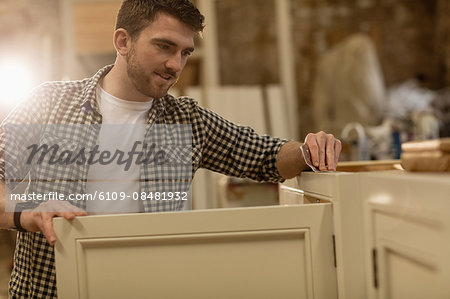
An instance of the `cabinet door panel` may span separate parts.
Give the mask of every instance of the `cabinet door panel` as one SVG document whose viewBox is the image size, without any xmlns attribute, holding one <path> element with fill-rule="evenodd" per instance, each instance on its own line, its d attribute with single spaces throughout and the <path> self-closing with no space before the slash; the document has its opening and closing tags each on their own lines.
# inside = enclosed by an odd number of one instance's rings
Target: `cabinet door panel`
<svg viewBox="0 0 450 299">
<path fill-rule="evenodd" d="M 428 244 L 436 244 L 440 243 L 438 234 L 439 226 L 431 222 L 420 221 L 400 214 L 388 213 L 380 209 L 381 210 L 374 210 L 374 225 L 376 233 L 376 247 L 379 253 L 379 282 L 380 288 L 379 293 L 381 298 L 444 298 L 442 291 L 444 286 L 440 275 L 438 258 Z"/>
<path fill-rule="evenodd" d="M 333 261 L 331 213 L 330 203 L 304 206 L 251 208 L 197 211 L 190 212 L 78 217 L 71 223 L 62 219 L 54 219 L 54 225 L 59 241 L 55 247 L 56 266 L 59 298 L 147 298 L 151 296 L 158 298 L 336 298 L 336 276 Z"/>
<path fill-rule="evenodd" d="M 413 225 L 410 230 L 401 229 L 402 233 L 406 235 L 417 235 L 416 242 L 409 242 L 410 238 L 399 235 L 396 237 L 391 233 L 378 228 L 390 223 L 388 217 L 376 215 L 376 221 L 380 226 L 377 225 L 376 239 L 375 243 L 379 258 L 377 262 L 379 286 L 378 297 L 381 298 L 437 298 L 447 298 L 446 291 L 446 283 L 442 276 L 442 271 L 438 256 L 429 250 L 422 250 L 426 246 L 417 246 L 418 243 L 431 244 L 433 243 L 426 243 L 426 239 L 420 239 L 420 232 L 415 234 Z M 398 219 L 397 223 L 402 221 Z"/>
<path fill-rule="evenodd" d="M 425 298 L 446 298 L 442 293 L 442 286 L 439 277 L 439 273 L 438 269 L 435 265 L 431 264 L 428 258 L 424 258 L 397 247 L 393 246 L 382 247 L 384 257 L 381 259 L 384 260 L 382 267 L 380 268 L 385 270 L 380 279 L 380 290 L 384 298 L 403 298 L 416 299 Z"/>
</svg>

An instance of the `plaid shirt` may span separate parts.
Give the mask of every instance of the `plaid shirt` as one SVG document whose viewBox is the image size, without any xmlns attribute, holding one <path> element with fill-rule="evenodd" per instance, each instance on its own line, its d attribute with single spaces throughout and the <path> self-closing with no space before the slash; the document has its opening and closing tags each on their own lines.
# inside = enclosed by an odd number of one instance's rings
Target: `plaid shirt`
<svg viewBox="0 0 450 299">
<path fill-rule="evenodd" d="M 253 129 L 233 124 L 207 109 L 200 107 L 193 99 L 186 97 L 174 98 L 170 94 L 162 98 L 154 100 L 152 107 L 148 113 L 148 124 L 183 124 L 190 125 L 192 129 L 192 177 L 198 168 L 205 168 L 231 176 L 244 177 L 259 181 L 279 181 L 283 179 L 279 174 L 275 165 L 277 153 L 286 140 L 257 135 Z M 0 179 L 5 180 L 5 164 L 12 164 L 20 162 L 20 157 L 15 157 L 17 161 L 5 161 L 5 127 L 9 124 L 57 124 L 61 125 L 88 124 L 102 124 L 102 118 L 96 98 L 96 88 L 99 81 L 113 66 L 106 66 L 97 72 L 93 77 L 77 81 L 44 83 L 32 91 L 29 97 L 11 112 L 0 127 Z M 30 232 L 24 233 L 18 232 L 15 256 L 15 266 L 11 275 L 9 295 L 13 298 L 56 298 L 56 286 L 53 247 L 48 244 L 43 234 Z M 179 201 L 144 201 L 144 212 L 174 211 L 183 208 Z M 69 186 L 70 192 L 82 193 L 85 188 L 88 167 L 82 167 L 76 170 L 82 179 L 77 185 Z M 150 191 L 155 187 L 150 184 L 150 173 L 141 167 L 140 191 Z M 64 185 L 58 186 L 53 182 L 41 190 L 42 186 L 28 186 L 28 191 L 57 190 L 69 187 Z M 96 134 L 88 134 L 81 137 L 95 140 Z M 56 167 L 50 170 L 61 176 Z"/>
</svg>

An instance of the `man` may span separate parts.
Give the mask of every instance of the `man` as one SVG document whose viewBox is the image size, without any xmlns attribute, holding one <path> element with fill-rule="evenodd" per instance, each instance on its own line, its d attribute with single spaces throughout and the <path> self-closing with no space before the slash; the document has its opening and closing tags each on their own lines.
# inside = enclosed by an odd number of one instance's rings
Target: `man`
<svg viewBox="0 0 450 299">
<path fill-rule="evenodd" d="M 15 213 L 5 212 L 5 168 L 6 163 L 16 170 L 15 163 L 20 164 L 23 159 L 20 153 L 10 152 L 12 161 L 5 160 L 5 127 L 9 124 L 58 124 L 62 126 L 76 124 L 99 125 L 101 129 L 86 133 L 87 139 L 100 140 L 105 124 L 188 125 L 192 130 L 191 139 L 192 175 L 200 166 L 229 175 L 250 178 L 261 181 L 281 181 L 295 176 L 308 167 L 300 149 L 301 143 L 257 135 L 252 129 L 235 125 L 208 110 L 198 106 L 194 100 L 187 97 L 176 99 L 167 94 L 168 89 L 175 83 L 194 48 L 194 37 L 202 31 L 204 18 L 188 0 L 125 0 L 119 12 L 113 41 L 118 54 L 115 63 L 100 70 L 94 77 L 78 81 L 46 83 L 35 89 L 27 100 L 16 108 L 1 126 L 2 155 L 0 161 L 0 173 L 2 180 L 0 184 L 0 228 L 19 229 L 15 258 L 15 264 L 10 283 L 10 297 L 15 298 L 39 298 L 56 297 L 56 290 L 53 245 L 57 240 L 52 226 L 52 218 L 58 215 L 70 220 L 77 216 L 84 216 L 93 203 L 44 202 L 31 208 L 19 209 Z M 97 174 L 108 176 L 121 170 L 102 169 L 93 164 L 87 167 L 82 162 L 73 169 L 82 176 L 77 177 L 56 165 L 48 171 L 57 175 L 54 180 L 37 182 L 31 178 L 27 192 L 69 192 L 79 193 L 94 192 L 100 187 L 97 180 L 91 179 Z M 340 142 L 331 135 L 322 132 L 315 134 L 308 134 L 305 141 L 309 149 L 313 164 L 322 171 L 335 170 L 341 148 Z M 119 187 L 129 190 L 151 192 L 150 177 L 146 164 L 131 171 L 132 179 Z M 127 211 L 138 211 L 149 212 L 181 209 L 179 205 L 156 205 L 152 202 L 147 201 L 140 206 L 129 206 Z M 128 137 L 147 139 L 144 132 L 126 132 L 114 141 L 117 146 L 129 146 Z M 28 129 L 14 137 L 12 140 L 32 138 Z M 71 136 L 65 135 L 70 147 L 77 146 Z M 30 168 L 29 173 L 39 173 L 40 168 Z M 45 135 L 42 139 L 53 137 Z M 70 134 L 79 134 L 72 130 Z"/>
</svg>

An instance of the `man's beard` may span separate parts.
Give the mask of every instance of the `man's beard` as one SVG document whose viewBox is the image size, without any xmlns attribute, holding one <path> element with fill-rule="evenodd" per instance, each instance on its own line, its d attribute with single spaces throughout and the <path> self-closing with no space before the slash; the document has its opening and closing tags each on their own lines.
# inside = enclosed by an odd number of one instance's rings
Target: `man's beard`
<svg viewBox="0 0 450 299">
<path fill-rule="evenodd" d="M 132 46 L 129 53 L 127 57 L 127 74 L 135 88 L 141 93 L 149 97 L 156 99 L 163 97 L 167 94 L 168 89 L 176 83 L 176 81 L 170 85 L 166 88 L 160 87 L 152 87 L 152 81 L 151 75 L 147 74 L 140 64 L 136 61 L 136 55 L 134 46 Z M 160 73 L 165 73 L 169 71 L 164 71 Z M 155 86 L 157 84 L 153 84 Z"/>
</svg>

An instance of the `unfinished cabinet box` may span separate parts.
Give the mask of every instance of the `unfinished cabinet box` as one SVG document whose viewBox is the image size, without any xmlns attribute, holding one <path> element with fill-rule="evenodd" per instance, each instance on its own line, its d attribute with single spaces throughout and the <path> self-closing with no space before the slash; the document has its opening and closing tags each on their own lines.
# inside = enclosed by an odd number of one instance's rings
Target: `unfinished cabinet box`
<svg viewBox="0 0 450 299">
<path fill-rule="evenodd" d="M 58 240 L 55 249 L 58 298 L 265 298 L 336 298 L 336 275 L 333 258 L 331 203 L 322 203 L 298 206 L 281 206 L 161 213 L 77 217 L 72 223 L 58 217 L 53 220 Z"/>
<path fill-rule="evenodd" d="M 367 279 L 368 298 L 432 298 L 437 299 L 450 297 L 450 173 L 410 173 L 403 171 L 390 171 L 377 173 L 369 173 L 361 177 L 362 198 L 365 202 L 366 240 L 365 261 L 366 267 L 375 270 L 368 272 Z"/>
<path fill-rule="evenodd" d="M 327 201 L 332 203 L 333 219 L 332 217 L 335 243 L 337 280 L 338 288 L 338 297 L 344 299 L 357 299 L 366 298 L 365 281 L 366 271 L 364 265 L 364 255 L 362 205 L 360 185 L 360 181 L 361 173 L 340 172 L 328 173 L 323 173 L 303 172 L 301 175 L 280 185 L 280 203 L 284 204 L 301 203 L 299 204 L 318 201 L 323 202 Z"/>
</svg>

